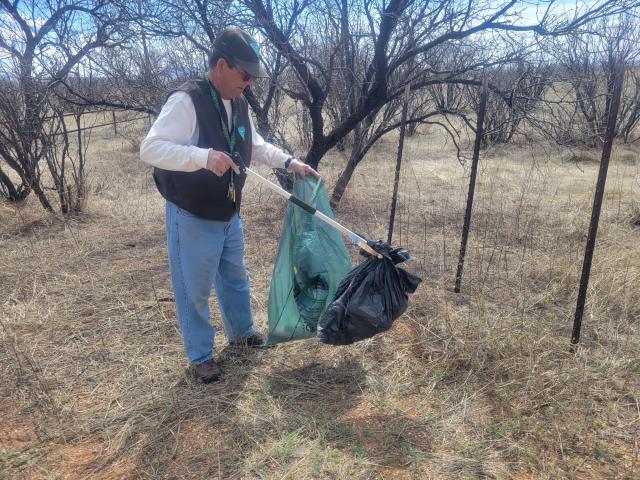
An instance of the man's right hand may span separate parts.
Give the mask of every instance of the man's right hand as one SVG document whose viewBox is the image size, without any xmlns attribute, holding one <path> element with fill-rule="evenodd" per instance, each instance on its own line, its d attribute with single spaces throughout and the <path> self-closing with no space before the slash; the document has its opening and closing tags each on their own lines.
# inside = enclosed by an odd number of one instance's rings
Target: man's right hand
<svg viewBox="0 0 640 480">
<path fill-rule="evenodd" d="M 219 177 L 223 176 L 227 171 L 230 167 L 236 174 L 240 174 L 240 169 L 233 161 L 230 157 L 223 152 L 210 149 L 208 155 L 206 169 L 209 170 Z"/>
</svg>

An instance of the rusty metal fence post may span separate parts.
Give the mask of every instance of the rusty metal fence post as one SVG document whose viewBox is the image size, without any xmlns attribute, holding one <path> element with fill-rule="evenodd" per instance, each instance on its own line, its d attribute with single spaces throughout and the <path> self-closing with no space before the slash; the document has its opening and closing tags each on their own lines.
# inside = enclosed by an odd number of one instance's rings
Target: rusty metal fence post
<svg viewBox="0 0 640 480">
<path fill-rule="evenodd" d="M 117 125 L 116 115 L 115 111 L 112 111 L 112 123 L 114 131 L 114 136 L 118 136 Z"/>
<path fill-rule="evenodd" d="M 402 110 L 398 149 L 393 188 L 390 217 L 389 219 L 387 243 L 391 246 L 395 219 L 395 216 L 399 186 L 401 167 L 403 153 L 404 141 L 406 130 L 406 121 L 408 109 L 408 105 L 410 96 L 410 83 L 405 84 L 404 101 Z"/>
<path fill-rule="evenodd" d="M 470 225 L 478 167 L 481 142 L 483 134 L 484 120 L 488 91 L 486 78 L 483 78 L 481 90 L 480 102 L 478 111 L 476 133 L 469 184 L 466 208 L 465 214 L 458 262 L 455 283 L 454 292 L 459 293 L 460 289 Z"/>
<path fill-rule="evenodd" d="M 574 319 L 571 341 L 572 347 L 579 342 L 585 303 L 588 287 L 592 262 L 599 222 L 610 157 L 613 144 L 624 78 L 624 65 L 621 61 L 615 70 L 614 77 L 608 93 L 611 99 L 609 106 L 608 118 L 605 138 L 594 197 L 593 206 L 581 276 Z"/>
</svg>

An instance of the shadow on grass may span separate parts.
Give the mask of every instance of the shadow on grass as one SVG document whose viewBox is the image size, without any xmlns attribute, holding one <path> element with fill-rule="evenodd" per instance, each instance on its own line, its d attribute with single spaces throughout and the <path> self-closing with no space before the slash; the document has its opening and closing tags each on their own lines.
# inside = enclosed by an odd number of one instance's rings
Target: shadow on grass
<svg viewBox="0 0 640 480">
<path fill-rule="evenodd" d="M 172 385 L 162 382 L 157 386 L 158 390 L 146 397 L 144 403 L 141 398 L 135 412 L 131 412 L 126 438 L 105 464 L 97 466 L 100 471 L 109 464 L 125 457 L 136 461 L 135 471 L 154 478 L 174 478 L 193 475 L 197 478 L 224 478 L 229 465 L 237 464 L 243 453 L 239 446 L 245 441 L 236 424 L 237 406 L 245 392 L 246 384 L 256 365 L 260 362 L 261 352 L 253 349 L 227 346 L 216 356 L 224 372 L 219 381 L 207 384 L 197 382 L 190 367 L 173 372 L 175 381 Z"/>
<path fill-rule="evenodd" d="M 366 372 L 356 361 L 344 359 L 335 366 L 313 363 L 301 367 L 273 372 L 267 379 L 270 394 L 277 403 L 286 421 L 281 431 L 298 431 L 309 442 L 318 442 L 320 449 L 335 449 L 360 466 L 374 464 L 380 467 L 406 467 L 429 450 L 429 429 L 425 422 L 412 420 L 398 410 L 379 402 L 371 402 L 367 387 Z"/>
<path fill-rule="evenodd" d="M 297 368 L 274 371 L 266 378 L 269 392 L 288 413 L 294 416 L 313 417 L 317 420 L 323 420 L 330 421 L 354 407 L 358 404 L 361 395 L 366 387 L 365 373 L 361 366 L 350 360 L 344 360 L 334 367 L 319 363 L 311 363 Z"/>
<path fill-rule="evenodd" d="M 398 409 L 373 400 L 367 385 L 367 373 L 358 361 L 344 357 L 332 365 L 330 361 L 317 362 L 307 357 L 296 356 L 294 365 L 278 365 L 267 351 L 226 347 L 218 356 L 224 372 L 221 381 L 206 385 L 197 383 L 188 375 L 184 375 L 175 384 L 140 403 L 135 414 L 130 411 L 127 437 L 107 464 L 96 465 L 98 472 L 124 456 L 136 462 L 135 471 L 154 478 L 239 478 L 278 477 L 302 459 L 319 478 L 343 478 L 345 474 L 391 468 L 417 468 L 421 457 L 429 455 L 432 432 L 429 422 L 410 418 Z"/>
</svg>

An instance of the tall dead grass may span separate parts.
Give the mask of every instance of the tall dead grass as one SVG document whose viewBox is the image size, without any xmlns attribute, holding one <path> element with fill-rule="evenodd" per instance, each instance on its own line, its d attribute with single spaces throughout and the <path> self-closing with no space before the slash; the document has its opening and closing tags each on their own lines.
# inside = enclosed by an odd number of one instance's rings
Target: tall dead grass
<svg viewBox="0 0 640 480">
<path fill-rule="evenodd" d="M 349 347 L 325 347 L 311 340 L 286 344 L 262 352 L 228 349 L 222 332 L 216 338 L 216 349 L 226 374 L 220 383 L 206 386 L 193 383 L 186 374 L 166 264 L 162 204 L 148 173 L 126 139 L 114 138 L 108 129 L 95 137 L 89 162 L 91 193 L 86 214 L 65 220 L 44 216 L 32 200 L 20 208 L 2 208 L 0 240 L 0 373 L 0 473 L 8 478 L 544 478 L 637 478 L 639 473 L 640 381 L 638 322 L 640 318 L 640 228 L 632 221 L 640 203 L 640 162 L 628 161 L 629 151 L 617 151 L 612 160 L 580 347 L 571 355 L 569 337 L 598 164 L 562 161 L 566 153 L 541 144 L 504 147 L 483 152 L 462 293 L 452 293 L 468 174 L 456 161 L 444 138 L 432 133 L 411 138 L 406 147 L 394 243 L 408 247 L 414 257 L 408 268 L 425 278 L 408 311 L 390 332 Z M 253 306 L 257 328 L 266 329 L 266 299 L 284 208 L 282 200 L 256 183 L 248 182 L 243 209 Z M 391 137 L 381 142 L 356 172 L 336 215 L 346 224 L 371 238 L 385 238 L 396 144 Z M 329 187 L 335 182 L 345 159 L 332 153 L 321 166 Z M 221 323 L 213 301 L 213 322 L 221 332 Z"/>
</svg>

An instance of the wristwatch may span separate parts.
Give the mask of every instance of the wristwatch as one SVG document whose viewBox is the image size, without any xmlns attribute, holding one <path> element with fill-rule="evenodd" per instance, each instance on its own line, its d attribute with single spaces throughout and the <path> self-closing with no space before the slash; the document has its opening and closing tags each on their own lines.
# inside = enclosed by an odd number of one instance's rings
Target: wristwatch
<svg viewBox="0 0 640 480">
<path fill-rule="evenodd" d="M 288 169 L 294 157 L 290 156 L 284 163 L 284 169 Z"/>
</svg>

